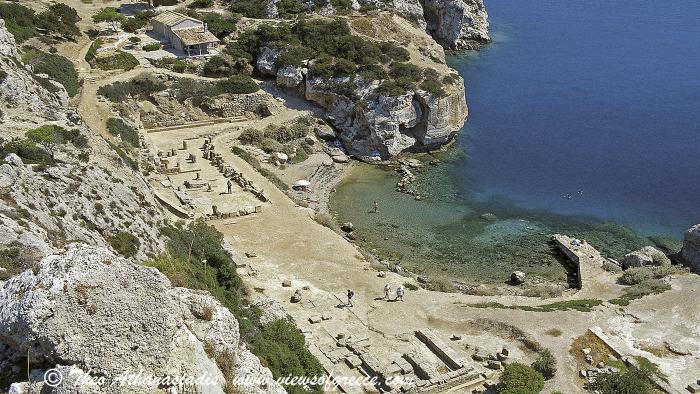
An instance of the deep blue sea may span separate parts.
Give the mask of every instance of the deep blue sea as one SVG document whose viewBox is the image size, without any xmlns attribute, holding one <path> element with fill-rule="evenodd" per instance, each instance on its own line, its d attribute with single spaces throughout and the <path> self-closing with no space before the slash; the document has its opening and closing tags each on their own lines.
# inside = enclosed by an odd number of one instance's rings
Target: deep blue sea
<svg viewBox="0 0 700 394">
<path fill-rule="evenodd" d="M 644 234 L 665 234 L 680 238 L 683 231 L 700 220 L 700 0 L 661 1 L 643 0 L 541 0 L 537 1 L 487 0 L 493 43 L 479 52 L 452 57 L 449 63 L 465 77 L 470 115 L 459 142 L 467 154 L 454 172 L 454 180 L 465 195 L 486 203 L 505 199 L 520 207 L 564 214 L 589 215 L 625 224 Z"/>
</svg>

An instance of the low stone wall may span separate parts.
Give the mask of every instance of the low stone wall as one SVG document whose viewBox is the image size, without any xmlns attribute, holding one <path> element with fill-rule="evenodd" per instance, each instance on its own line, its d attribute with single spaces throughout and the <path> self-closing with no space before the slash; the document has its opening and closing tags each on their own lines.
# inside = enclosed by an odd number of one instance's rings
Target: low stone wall
<svg viewBox="0 0 700 394">
<path fill-rule="evenodd" d="M 243 116 L 247 113 L 259 113 L 262 107 L 265 107 L 270 97 L 265 93 L 260 92 L 250 94 L 228 95 L 213 97 L 202 103 L 202 109 L 208 113 L 224 117 L 228 117 Z"/>
</svg>

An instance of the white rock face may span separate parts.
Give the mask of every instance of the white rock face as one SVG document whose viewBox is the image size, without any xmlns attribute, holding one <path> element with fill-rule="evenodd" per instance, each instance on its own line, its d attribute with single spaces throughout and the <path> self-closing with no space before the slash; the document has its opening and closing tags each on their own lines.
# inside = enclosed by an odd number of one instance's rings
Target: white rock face
<svg viewBox="0 0 700 394">
<path fill-rule="evenodd" d="M 695 273 L 700 273 L 700 224 L 696 224 L 686 231 L 684 238 L 683 247 L 681 251 L 681 256 L 687 266 L 689 266 Z"/>
<path fill-rule="evenodd" d="M 457 82 L 446 97 L 437 97 L 420 90 L 408 92 L 404 95 L 391 97 L 375 94 L 379 82 L 367 82 L 360 79 L 356 80 L 356 93 L 367 106 L 358 106 L 345 96 L 325 90 L 326 81 L 307 77 L 305 97 L 328 110 L 328 119 L 339 132 L 339 137 L 348 151 L 357 156 L 379 156 L 387 158 L 406 150 L 422 150 L 435 148 L 449 141 L 463 125 L 468 113 L 463 81 Z M 334 78 L 330 82 L 334 84 L 342 84 L 350 82 L 348 78 Z"/>
<path fill-rule="evenodd" d="M 624 256 L 621 262 L 622 268 L 625 269 L 635 267 L 640 267 L 652 265 L 670 265 L 671 263 L 670 259 L 661 251 L 651 246 L 647 246 Z"/>
<path fill-rule="evenodd" d="M 103 249 L 73 243 L 66 253 L 45 258 L 34 271 L 28 270 L 8 280 L 0 291 L 0 370 L 11 375 L 13 366 L 29 353 L 31 364 L 48 367 L 63 366 L 64 377 L 74 368 L 112 378 L 128 370 L 158 377 L 169 376 L 206 376 L 219 384 L 197 386 L 198 392 L 223 393 L 226 377 L 217 364 L 214 354 L 229 358 L 237 376 L 253 376 L 261 378 L 257 383 L 244 386 L 234 384 L 235 389 L 253 393 L 284 393 L 284 389 L 274 381 L 269 370 L 261 366 L 259 360 L 247 351 L 239 337 L 237 321 L 228 310 L 206 292 L 172 287 L 166 277 L 155 269 L 134 264 Z M 125 393 L 154 391 L 154 387 L 126 386 L 95 391 Z M 52 392 L 70 392 L 60 386 Z M 14 379 L 26 380 L 21 374 Z"/>
<path fill-rule="evenodd" d="M 421 0 L 428 32 L 444 47 L 448 49 L 476 49 L 490 40 L 488 32 L 488 16 L 482 0 Z"/>
<path fill-rule="evenodd" d="M 290 66 L 280 68 L 277 72 L 276 77 L 276 81 L 277 85 L 287 88 L 296 88 L 302 85 L 304 80 L 305 70 L 300 67 Z"/>
<path fill-rule="evenodd" d="M 277 72 L 277 67 L 275 63 L 277 59 L 281 53 L 281 50 L 267 47 L 262 47 L 256 61 L 256 67 L 260 72 L 264 74 L 276 76 Z"/>
</svg>

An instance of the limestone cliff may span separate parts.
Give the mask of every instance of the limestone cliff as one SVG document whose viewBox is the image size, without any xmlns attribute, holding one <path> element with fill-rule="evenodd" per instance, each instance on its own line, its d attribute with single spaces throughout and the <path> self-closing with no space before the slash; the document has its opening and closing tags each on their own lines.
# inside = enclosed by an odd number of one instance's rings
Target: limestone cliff
<svg viewBox="0 0 700 394">
<path fill-rule="evenodd" d="M 305 97 L 328 110 L 328 119 L 339 132 L 340 139 L 349 152 L 359 157 L 376 156 L 387 158 L 405 151 L 422 151 L 436 148 L 449 141 L 462 126 L 467 115 L 467 108 L 463 80 L 459 79 L 446 97 L 438 97 L 420 89 L 398 96 L 387 96 L 376 92 L 379 83 L 356 79 L 353 83 L 363 105 L 359 105 L 345 96 L 326 90 L 328 80 L 309 78 L 306 82 Z M 349 80 L 331 80 L 332 83 L 345 83 Z"/>
<path fill-rule="evenodd" d="M 700 224 L 696 224 L 686 231 L 681 252 L 681 256 L 684 262 L 689 268 L 695 272 L 700 273 Z"/>
<path fill-rule="evenodd" d="M 490 41 L 488 17 L 483 0 L 421 0 L 427 30 L 443 47 L 454 50 L 475 49 Z"/>
<path fill-rule="evenodd" d="M 74 133 L 82 142 L 78 146 L 68 143 L 55 146 L 55 162 L 49 165 L 32 165 L 24 163 L 17 155 L 9 154 L 0 164 L 0 234 L 0 249 L 18 257 L 16 263 L 26 268 L 43 256 L 55 252 L 71 241 L 80 241 L 109 248 L 111 239 L 127 233 L 139 240 L 135 257 L 142 259 L 163 249 L 163 243 L 158 229 L 163 223 L 162 211 L 142 176 L 126 162 L 127 158 L 86 126 L 78 114 L 67 105 L 67 95 L 61 85 L 56 82 L 57 92 L 48 91 L 36 76 L 22 66 L 14 40 L 4 27 L 4 21 L 0 20 L 0 68 L 4 77 L 0 82 L 0 105 L 2 109 L 2 140 L 23 141 L 26 131 L 47 125 L 59 126 Z"/>
<path fill-rule="evenodd" d="M 114 379 L 127 371 L 157 378 L 174 377 L 206 378 L 201 383 L 178 388 L 178 392 L 206 392 L 285 393 L 284 389 L 273 379 L 271 374 L 245 347 L 239 336 L 238 323 L 230 311 L 206 292 L 172 287 L 167 278 L 155 269 L 137 265 L 104 249 L 73 244 L 65 254 L 48 256 L 32 270 L 28 270 L 6 281 L 0 290 L 0 369 L 4 381 L 24 381 L 27 377 L 15 366 L 28 364 L 37 380 L 13 384 L 15 392 L 85 392 L 148 393 L 157 392 L 157 384 L 132 384 Z M 56 387 L 49 387 L 43 383 L 44 370 L 55 368 L 63 374 L 64 381 Z M 73 386 L 88 370 L 93 379 L 104 377 L 110 386 Z M 258 378 L 254 381 L 233 380 L 236 376 Z"/>
</svg>

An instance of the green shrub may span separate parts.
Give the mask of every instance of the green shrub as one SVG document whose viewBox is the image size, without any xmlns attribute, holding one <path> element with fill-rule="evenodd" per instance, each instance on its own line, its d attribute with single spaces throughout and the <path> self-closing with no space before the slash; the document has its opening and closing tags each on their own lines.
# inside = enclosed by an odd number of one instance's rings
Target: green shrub
<svg viewBox="0 0 700 394">
<path fill-rule="evenodd" d="M 146 27 L 146 26 L 151 18 L 157 14 L 151 10 L 146 10 L 138 13 L 131 18 L 127 18 L 121 22 L 121 26 L 124 31 L 131 33 L 133 33 L 142 28 Z"/>
<path fill-rule="evenodd" d="M 204 15 L 200 15 L 200 19 L 207 24 L 208 30 L 218 38 L 223 39 L 235 31 L 237 22 L 240 20 L 239 16 L 234 14 L 234 16 L 225 17 L 217 13 L 205 13 Z"/>
<path fill-rule="evenodd" d="M 263 365 L 270 369 L 275 379 L 288 376 L 320 377 L 325 375 L 320 363 L 310 353 L 306 346 L 304 337 L 294 325 L 284 320 L 278 320 L 263 327 L 261 334 L 251 341 L 251 351 L 259 357 Z M 289 394 L 316 393 L 323 393 L 322 386 L 311 386 L 309 391 L 298 385 L 284 386 Z"/>
<path fill-rule="evenodd" d="M 8 154 L 13 153 L 20 157 L 26 164 L 47 164 L 52 163 L 52 159 L 48 152 L 43 149 L 31 140 L 29 139 L 21 139 L 17 138 L 7 141 L 0 138 L 0 159 L 4 159 Z"/>
<path fill-rule="evenodd" d="M 260 89 L 254 80 L 250 76 L 244 75 L 235 75 L 224 80 L 216 82 L 216 91 L 220 94 L 228 93 L 229 94 L 248 94 L 256 92 Z"/>
<path fill-rule="evenodd" d="M 419 286 L 418 286 L 414 284 L 409 282 L 406 282 L 402 285 L 408 290 L 414 291 L 419 289 Z"/>
<path fill-rule="evenodd" d="M 290 18 L 297 15 L 305 12 L 306 8 L 302 2 L 298 0 L 280 0 L 277 4 L 277 8 L 280 16 L 284 18 Z"/>
<path fill-rule="evenodd" d="M 102 22 L 108 22 L 113 30 L 117 30 L 118 26 L 123 22 L 126 21 L 126 17 L 122 14 L 116 8 L 112 7 L 105 7 L 96 14 L 92 16 L 93 21 L 97 23 Z"/>
<path fill-rule="evenodd" d="M 273 139 L 278 142 L 282 143 L 286 143 L 303 137 L 307 135 L 309 131 L 309 127 L 303 124 L 295 124 L 290 126 L 277 126 L 271 125 L 266 128 L 264 132 L 265 137 Z"/>
<path fill-rule="evenodd" d="M 278 152 L 283 152 L 285 149 L 284 145 L 283 145 L 277 141 L 271 138 L 265 138 L 259 143 L 258 147 L 267 153 Z"/>
<path fill-rule="evenodd" d="M 390 42 L 384 42 L 380 44 L 380 48 L 383 54 L 387 55 L 391 60 L 398 62 L 405 62 L 410 60 L 410 55 L 408 51 L 404 48 L 399 46 L 394 43 Z"/>
<path fill-rule="evenodd" d="M 196 0 L 186 6 L 189 8 L 209 8 L 213 6 L 215 1 L 211 0 Z"/>
<path fill-rule="evenodd" d="M 369 65 L 365 65 L 358 67 L 357 71 L 360 76 L 368 80 L 383 80 L 389 77 L 388 75 L 382 66 L 374 64 Z"/>
<path fill-rule="evenodd" d="M 92 43 L 87 52 L 86 51 L 85 59 L 87 62 L 92 63 L 96 60 L 97 50 L 102 46 L 103 42 L 103 41 L 99 38 L 92 42 Z"/>
<path fill-rule="evenodd" d="M 129 125 L 119 118 L 109 118 L 107 121 L 107 129 L 112 135 L 119 136 L 122 140 L 124 142 L 134 147 L 139 147 L 139 136 L 137 130 L 133 127 Z"/>
<path fill-rule="evenodd" d="M 65 4 L 61 3 L 55 3 L 48 6 L 47 10 L 37 15 L 36 20 L 37 27 L 65 38 L 72 38 L 81 34 L 79 29 L 75 24 L 81 20 L 76 10 Z"/>
<path fill-rule="evenodd" d="M 535 394 L 541 392 L 544 387 L 544 379 L 542 375 L 532 368 L 526 365 L 518 363 L 506 364 L 496 389 L 499 394 Z"/>
<path fill-rule="evenodd" d="M 132 54 L 125 52 L 121 51 L 117 51 L 116 53 L 107 57 L 96 57 L 95 59 L 98 67 L 103 70 L 113 70 L 120 69 L 128 71 L 134 68 L 139 65 L 138 61 Z"/>
<path fill-rule="evenodd" d="M 276 60 L 276 65 L 279 67 L 291 66 L 300 67 L 303 65 L 303 61 L 312 58 L 315 54 L 313 50 L 304 46 L 300 45 L 293 45 L 285 49 Z"/>
<path fill-rule="evenodd" d="M 636 368 L 629 368 L 626 372 L 622 372 L 605 374 L 599 374 L 596 378 L 595 382 L 591 383 L 588 388 L 591 392 L 596 391 L 602 394 L 650 394 L 654 392 L 649 380 L 649 376 L 643 372 Z"/>
<path fill-rule="evenodd" d="M 331 5 L 335 8 L 338 13 L 343 14 L 348 13 L 352 11 L 352 1 L 350 0 L 331 0 Z"/>
<path fill-rule="evenodd" d="M 132 43 L 137 43 L 141 42 L 141 38 L 136 36 L 131 36 L 133 37 L 129 37 L 129 41 Z"/>
<path fill-rule="evenodd" d="M 620 283 L 627 285 L 635 285 L 647 280 L 651 279 L 653 275 L 651 269 L 644 267 L 636 267 L 627 269 L 619 278 Z"/>
<path fill-rule="evenodd" d="M 14 36 L 16 43 L 21 43 L 28 39 L 37 35 L 38 33 L 35 25 L 36 17 L 34 11 L 22 5 L 12 2 L 4 2 L 0 4 L 0 18 L 4 19 L 6 28 Z"/>
<path fill-rule="evenodd" d="M 258 129 L 248 128 L 243 131 L 238 138 L 241 143 L 247 145 L 258 146 L 262 141 L 265 137 L 264 132 Z"/>
<path fill-rule="evenodd" d="M 226 77 L 235 74 L 239 74 L 247 72 L 249 60 L 245 58 L 235 58 L 229 55 L 219 55 L 211 57 L 203 66 L 201 73 L 203 76 L 219 78 L 220 77 Z"/>
<path fill-rule="evenodd" d="M 150 43 L 145 45 L 141 48 L 145 51 L 155 51 L 160 49 L 161 48 L 161 44 L 159 43 Z"/>
<path fill-rule="evenodd" d="M 140 246 L 140 240 L 132 234 L 125 232 L 118 232 L 114 234 L 107 236 L 106 239 L 112 248 L 117 252 L 122 255 L 126 257 L 133 257 L 137 253 Z"/>
<path fill-rule="evenodd" d="M 436 97 L 441 98 L 447 96 L 447 92 L 443 89 L 440 83 L 436 81 L 431 79 L 432 80 L 425 80 L 420 84 L 420 88 Z"/>
<path fill-rule="evenodd" d="M 79 86 L 79 79 L 78 74 L 72 62 L 63 56 L 47 53 L 35 49 L 31 49 L 32 54 L 28 57 L 32 60 L 29 61 L 35 74 L 46 74 L 52 79 L 62 84 L 69 96 L 73 97 L 78 92 Z"/>
<path fill-rule="evenodd" d="M 542 374 L 545 379 L 549 379 L 553 378 L 557 370 L 556 364 L 556 360 L 552 354 L 548 349 L 544 349 L 539 355 L 535 362 L 531 365 L 533 369 Z"/>
<path fill-rule="evenodd" d="M 231 5 L 231 10 L 244 16 L 251 18 L 263 18 L 267 17 L 267 1 L 259 0 L 234 0 Z"/>
<path fill-rule="evenodd" d="M 410 83 L 403 83 L 396 81 L 391 80 L 387 80 L 382 82 L 379 86 L 376 91 L 378 94 L 390 97 L 399 96 L 406 94 L 410 90 L 416 87 Z"/>
<path fill-rule="evenodd" d="M 106 85 L 99 88 L 97 93 L 105 97 L 112 102 L 122 102 L 133 96 L 138 97 L 144 97 L 156 92 L 165 90 L 166 86 L 161 80 L 153 76 L 146 74 L 142 74 L 129 81 L 121 82 L 116 82 L 110 85 Z"/>
<path fill-rule="evenodd" d="M 389 74 L 392 78 L 401 79 L 413 82 L 419 82 L 422 78 L 421 68 L 411 63 L 403 63 L 393 62 L 389 67 Z"/>
</svg>

